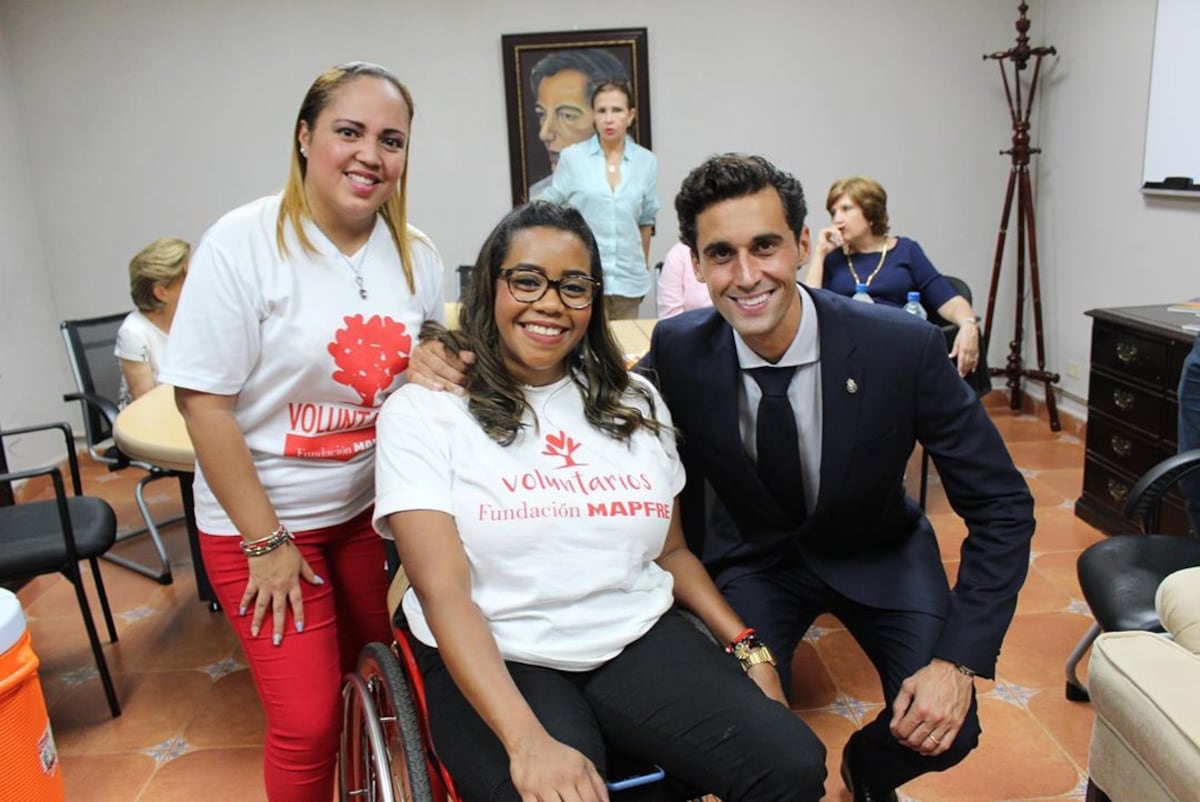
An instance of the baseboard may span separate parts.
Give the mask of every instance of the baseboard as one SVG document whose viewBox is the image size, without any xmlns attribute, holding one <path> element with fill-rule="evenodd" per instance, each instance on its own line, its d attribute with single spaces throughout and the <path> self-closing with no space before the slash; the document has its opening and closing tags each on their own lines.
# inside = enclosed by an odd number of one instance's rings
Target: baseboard
<svg viewBox="0 0 1200 802">
<path fill-rule="evenodd" d="M 1085 410 L 1082 417 L 1073 410 L 1073 404 L 1056 404 L 1061 432 L 1086 441 L 1087 423 Z M 1049 428 L 1050 420 L 1049 410 L 1043 396 L 1035 395 L 1023 390 L 1019 397 L 1019 413 L 1031 415 L 1044 422 Z M 1007 389 L 995 389 L 982 399 L 988 409 L 1002 407 L 1011 408 L 1009 395 Z"/>
</svg>

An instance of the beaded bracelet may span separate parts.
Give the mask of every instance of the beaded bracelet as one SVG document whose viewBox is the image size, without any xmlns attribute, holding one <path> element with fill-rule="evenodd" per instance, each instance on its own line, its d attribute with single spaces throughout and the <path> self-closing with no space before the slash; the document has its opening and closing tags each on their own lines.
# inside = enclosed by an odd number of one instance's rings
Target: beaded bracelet
<svg viewBox="0 0 1200 802">
<path fill-rule="evenodd" d="M 291 534 L 281 522 L 278 527 L 267 536 L 253 541 L 243 541 L 240 545 L 241 549 L 246 557 L 251 558 L 264 555 L 274 550 L 292 538 Z"/>
<path fill-rule="evenodd" d="M 746 628 L 733 639 L 729 643 L 725 648 L 726 653 L 732 654 L 738 645 L 748 640 L 756 640 L 757 631 L 753 628 Z"/>
</svg>

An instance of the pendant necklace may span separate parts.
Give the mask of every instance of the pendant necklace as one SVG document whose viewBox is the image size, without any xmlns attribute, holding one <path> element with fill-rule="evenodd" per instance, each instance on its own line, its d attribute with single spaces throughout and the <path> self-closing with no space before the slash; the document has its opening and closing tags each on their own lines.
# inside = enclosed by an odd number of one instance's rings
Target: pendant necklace
<svg viewBox="0 0 1200 802">
<path fill-rule="evenodd" d="M 339 250 L 339 254 L 354 274 L 354 278 L 358 288 L 358 294 L 363 301 L 369 297 L 364 285 L 363 268 L 370 243 L 370 237 L 363 246 L 353 257 L 347 256 Z"/>
<path fill-rule="evenodd" d="M 853 278 L 855 285 L 862 284 L 869 287 L 870 283 L 883 267 L 889 246 L 887 239 L 885 239 L 884 245 L 877 265 L 871 274 L 864 281 L 860 279 L 853 265 L 852 259 L 848 250 L 845 254 L 848 266 Z"/>
<path fill-rule="evenodd" d="M 623 150 L 617 155 L 616 162 L 609 161 L 609 155 L 605 152 L 605 158 L 607 170 L 608 173 L 612 174 L 617 173 L 618 165 L 623 158 Z"/>
</svg>

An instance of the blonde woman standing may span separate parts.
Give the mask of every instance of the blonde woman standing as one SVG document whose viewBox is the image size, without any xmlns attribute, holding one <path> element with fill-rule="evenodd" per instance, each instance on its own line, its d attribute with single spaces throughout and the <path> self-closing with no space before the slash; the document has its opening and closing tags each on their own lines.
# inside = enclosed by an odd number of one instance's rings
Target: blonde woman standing
<svg viewBox="0 0 1200 802">
<path fill-rule="evenodd" d="M 375 420 L 382 401 L 399 387 L 421 324 L 443 318 L 443 267 L 435 248 L 406 221 L 406 181 L 413 102 L 404 84 L 382 67 L 355 61 L 320 74 L 304 98 L 295 124 L 289 179 L 282 194 L 260 199 L 226 214 L 204 235 L 193 258 L 191 276 L 177 312 L 162 379 L 173 385 L 198 458 L 194 493 L 203 559 L 214 589 L 245 650 L 266 713 L 265 780 L 269 799 L 290 802 L 328 802 L 332 795 L 339 730 L 339 676 L 354 664 L 364 643 L 389 638 L 383 546 L 371 528 L 374 474 Z"/>
</svg>

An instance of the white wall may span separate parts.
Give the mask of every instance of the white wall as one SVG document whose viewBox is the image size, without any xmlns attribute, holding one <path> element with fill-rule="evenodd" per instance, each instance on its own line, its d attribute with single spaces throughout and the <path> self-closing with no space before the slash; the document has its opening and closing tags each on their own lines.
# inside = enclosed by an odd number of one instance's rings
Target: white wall
<svg viewBox="0 0 1200 802">
<path fill-rule="evenodd" d="M 0 24 L 0 430 L 68 418 L 71 411 L 63 405 L 60 394 L 70 387 L 70 378 L 56 323 L 57 317 L 50 278 L 44 268 L 45 263 L 33 201 L 33 187 L 23 144 L 29 132 L 15 104 L 4 26 Z M 16 436 L 4 439 L 11 470 L 37 466 L 62 451 L 62 442 L 56 432 L 27 437 Z"/>
<path fill-rule="evenodd" d="M 939 268 L 967 279 L 984 306 L 1009 159 L 998 155 L 1011 141 L 998 69 L 980 55 L 1013 46 L 1016 3 L 991 0 L 846 0 L 748 0 L 733 7 L 723 0 L 610 0 L 603 4 L 541 0 L 516 3 L 393 0 L 164 3 L 151 0 L 0 0 L 0 24 L 24 158 L 5 148 L 0 163 L 25 164 L 34 220 L 0 223 L 34 239 L 24 248 L 54 290 L 46 330 L 60 317 L 90 315 L 128 307 L 124 269 L 130 255 L 156 235 L 196 238 L 220 213 L 282 184 L 296 105 L 315 73 L 328 65 L 358 57 L 390 65 L 412 88 L 417 106 L 412 153 L 410 218 L 436 241 L 449 268 L 472 261 L 482 238 L 510 203 L 500 37 L 503 33 L 629 26 L 648 27 L 654 147 L 660 160 L 660 219 L 651 257 L 658 259 L 675 239 L 673 192 L 686 172 L 711 152 L 730 149 L 760 152 L 797 174 L 808 188 L 813 225 L 825 224 L 824 193 L 831 180 L 848 173 L 873 174 L 889 189 L 894 230 L 920 239 Z M 1200 236 L 1200 205 L 1145 200 L 1138 194 L 1154 9 L 1148 0 L 1057 0 L 1033 8 L 1033 44 L 1056 44 L 1035 117 L 1035 141 L 1046 153 L 1034 161 L 1049 366 L 1062 372 L 1065 360 L 1087 361 L 1087 308 L 1164 301 L 1200 294 L 1182 266 Z M 1011 327 L 1014 278 L 1009 264 L 1002 278 L 992 364 L 1002 364 Z M 1063 379 L 1066 391 L 1084 398 L 1085 382 Z"/>
<path fill-rule="evenodd" d="M 965 203 L 947 188 L 952 175 L 968 186 L 996 187 L 1004 164 L 995 158 L 998 86 L 978 55 L 993 46 L 1012 13 L 989 0 L 929 0 L 915 5 L 872 0 L 837 7 L 826 2 L 754 1 L 740 17 L 716 0 L 648 4 L 635 0 L 585 3 L 358 2 L 336 5 L 317 0 L 176 4 L 137 0 L 94 3 L 87 0 L 4 0 L 0 22 L 10 33 L 20 111 L 33 121 L 26 142 L 48 267 L 64 316 L 126 307 L 122 270 L 130 254 L 156 235 L 195 237 L 225 209 L 276 189 L 284 178 L 290 132 L 299 99 L 314 75 L 325 66 L 355 57 L 391 65 L 412 88 L 417 106 L 412 157 L 412 220 L 434 238 L 449 266 L 472 261 L 483 236 L 510 204 L 500 34 L 513 32 L 643 25 L 649 28 L 652 113 L 663 206 L 652 254 L 659 258 L 676 236 L 672 197 L 684 173 L 712 151 L 734 149 L 763 152 L 800 175 L 820 210 L 828 182 L 850 170 L 876 174 L 893 192 L 896 226 L 923 239 L 937 262 L 970 278 L 983 226 L 994 226 L 988 207 Z M 807 32 L 844 30 L 850 16 L 855 32 L 853 49 L 839 36 L 808 37 Z M 82 287 L 81 274 L 96 277 L 96 289 Z"/>
<path fill-rule="evenodd" d="M 1039 143 L 1045 152 L 1039 159 L 1038 216 L 1044 303 L 1047 314 L 1047 351 L 1055 369 L 1063 373 L 1062 390 L 1077 399 L 1086 399 L 1091 325 L 1084 311 L 1095 308 L 1167 303 L 1200 296 L 1200 200 L 1143 196 L 1140 192 L 1156 4 L 1139 0 L 1055 0 L 1045 6 L 1045 41 L 1058 47 L 1060 55 L 1041 113 Z M 1082 366 L 1079 379 L 1065 375 L 1068 361 Z"/>
</svg>

